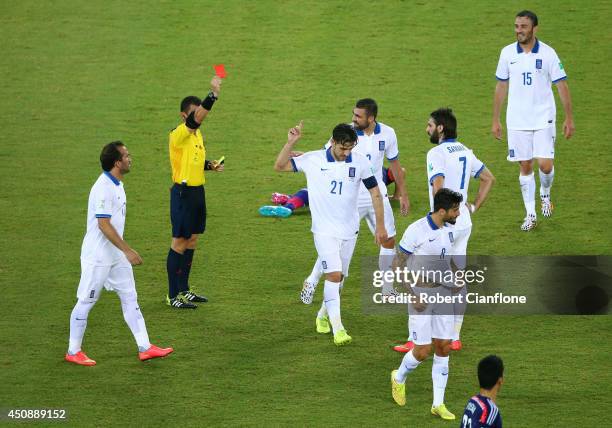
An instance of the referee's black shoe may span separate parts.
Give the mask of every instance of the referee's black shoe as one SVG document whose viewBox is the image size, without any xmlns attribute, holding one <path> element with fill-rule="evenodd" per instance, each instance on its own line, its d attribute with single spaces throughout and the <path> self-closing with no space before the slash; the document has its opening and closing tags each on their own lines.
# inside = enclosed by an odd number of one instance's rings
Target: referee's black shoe
<svg viewBox="0 0 612 428">
<path fill-rule="evenodd" d="M 209 301 L 208 300 L 205 296 L 199 295 L 189 290 L 178 293 L 179 294 L 184 302 L 190 302 L 205 303 Z"/>
<path fill-rule="evenodd" d="M 166 304 L 171 307 L 179 309 L 196 309 L 197 305 L 191 303 L 185 300 L 183 300 L 182 296 L 178 295 L 174 298 L 170 299 L 169 296 L 166 296 Z"/>
</svg>

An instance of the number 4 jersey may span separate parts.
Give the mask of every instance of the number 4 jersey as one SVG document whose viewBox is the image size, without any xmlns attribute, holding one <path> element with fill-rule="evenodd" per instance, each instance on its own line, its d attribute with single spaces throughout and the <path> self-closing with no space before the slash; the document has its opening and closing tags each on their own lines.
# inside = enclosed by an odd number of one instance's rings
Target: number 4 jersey
<svg viewBox="0 0 612 428">
<path fill-rule="evenodd" d="M 444 178 L 444 187 L 462 194 L 463 198 L 463 202 L 461 203 L 460 214 L 456 222 L 456 228 L 461 229 L 471 227 L 471 219 L 469 211 L 464 203 L 468 201 L 468 190 L 470 178 L 478 178 L 480 174 L 486 166 L 474 155 L 472 151 L 455 139 L 449 139 L 443 141 L 429 151 L 427 155 L 427 171 L 429 187 L 430 208 L 433 213 L 433 196 L 431 190 L 434 179 L 441 176 Z"/>
<path fill-rule="evenodd" d="M 343 161 L 336 161 L 331 153 L 331 148 L 324 150 L 312 151 L 291 159 L 292 166 L 295 172 L 304 172 L 306 176 L 312 222 L 312 233 L 326 235 L 341 239 L 352 239 L 357 235 L 359 228 L 359 216 L 357 206 L 357 202 L 362 181 L 368 189 L 378 186 L 374 171 L 368 159 L 363 155 L 354 151 Z"/>
</svg>

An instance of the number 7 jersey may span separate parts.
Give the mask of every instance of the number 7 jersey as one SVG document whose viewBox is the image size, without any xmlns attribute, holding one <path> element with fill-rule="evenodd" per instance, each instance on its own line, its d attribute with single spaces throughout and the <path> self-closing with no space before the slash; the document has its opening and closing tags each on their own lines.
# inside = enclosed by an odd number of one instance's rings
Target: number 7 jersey
<svg viewBox="0 0 612 428">
<path fill-rule="evenodd" d="M 291 159 L 294 172 L 303 172 L 306 176 L 312 222 L 312 233 L 330 236 L 340 239 L 351 239 L 356 237 L 359 229 L 359 216 L 357 206 L 357 202 L 362 181 L 367 188 L 378 186 L 374 171 L 368 159 L 363 155 L 354 151 L 343 161 L 336 161 L 329 148 L 325 150 L 312 151 Z"/>
<path fill-rule="evenodd" d="M 444 178 L 444 187 L 462 194 L 463 198 L 461 205 L 460 213 L 456 223 L 456 228 L 461 229 L 466 228 L 471 226 L 471 219 L 469 211 L 465 205 L 468 200 L 468 190 L 470 178 L 478 178 L 480 174 L 486 166 L 474 155 L 472 151 L 455 139 L 448 139 L 443 141 L 433 148 L 428 151 L 427 159 L 428 190 L 431 210 L 433 213 L 433 205 L 432 184 L 435 178 L 441 176 Z"/>
</svg>

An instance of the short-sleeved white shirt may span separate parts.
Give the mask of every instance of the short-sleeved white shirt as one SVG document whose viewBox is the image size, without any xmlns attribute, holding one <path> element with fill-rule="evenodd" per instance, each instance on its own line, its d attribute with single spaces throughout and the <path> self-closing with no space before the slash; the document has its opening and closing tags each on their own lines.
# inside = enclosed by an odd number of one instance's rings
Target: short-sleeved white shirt
<svg viewBox="0 0 612 428">
<path fill-rule="evenodd" d="M 376 122 L 376 126 L 372 135 L 366 135 L 364 131 L 356 130 L 358 141 L 353 151 L 360 153 L 367 157 L 375 170 L 375 177 L 378 183 L 379 189 L 384 198 L 387 194 L 387 189 L 382 176 L 382 170 L 385 156 L 390 162 L 399 158 L 399 153 L 397 139 L 394 129 L 380 122 Z M 360 208 L 372 206 L 372 200 L 368 189 L 362 185 L 358 200 L 358 205 Z M 331 145 L 331 138 L 325 146 L 328 149 Z"/>
<path fill-rule="evenodd" d="M 430 211 L 434 210 L 433 204 L 432 185 L 434 179 L 440 176 L 444 177 L 444 187 L 462 194 L 463 200 L 460 206 L 460 213 L 455 226 L 460 229 L 472 226 L 470 213 L 465 204 L 468 200 L 468 190 L 470 178 L 477 178 L 486 166 L 472 153 L 474 152 L 455 139 L 449 139 L 443 141 L 431 149 L 427 154 L 427 165 L 428 185 L 430 205 Z"/>
<path fill-rule="evenodd" d="M 301 156 L 290 159 L 295 172 L 304 172 L 306 176 L 312 223 L 312 233 L 326 235 L 342 239 L 351 239 L 357 236 L 359 228 L 359 215 L 357 207 L 357 200 L 363 180 L 374 181 L 374 171 L 368 159 L 360 153 L 352 152 L 345 161 L 339 162 L 334 159 L 330 148 L 321 150 L 308 152 Z"/>
<path fill-rule="evenodd" d="M 408 266 L 411 269 L 420 269 L 421 267 L 433 269 L 443 269 L 450 268 L 450 262 L 452 251 L 452 229 L 446 226 L 439 228 L 433 221 L 430 213 L 428 215 L 412 223 L 405 231 L 399 244 L 399 249 L 404 253 L 417 256 L 429 256 L 427 257 L 416 257 L 413 262 L 419 265 Z"/>
<path fill-rule="evenodd" d="M 507 130 L 538 130 L 554 125 L 556 117 L 556 109 L 551 84 L 567 78 L 563 65 L 553 48 L 536 39 L 536 42 L 531 52 L 525 53 L 518 42 L 506 46 L 501 51 L 496 73 L 496 79 L 503 81 L 509 81 L 509 91 L 506 118 Z"/>
<path fill-rule="evenodd" d="M 380 122 L 377 121 L 373 134 L 368 136 L 362 131 L 356 130 L 358 137 L 358 143 L 353 151 L 360 153 L 367 157 L 370 161 L 375 171 L 375 176 L 379 186 L 380 191 L 383 196 L 387 195 L 387 190 L 382 177 L 382 170 L 385 157 L 390 161 L 398 159 L 399 153 L 397 139 L 394 129 Z M 370 194 L 365 186 L 361 186 L 358 202 L 358 206 L 371 206 L 372 202 Z"/>
<path fill-rule="evenodd" d="M 122 251 L 109 241 L 98 227 L 98 218 L 110 218 L 111 224 L 122 238 L 123 236 L 126 214 L 126 198 L 123 183 L 107 172 L 103 172 L 93 185 L 89 195 L 87 221 L 87 230 L 82 244 L 81 255 L 82 260 L 98 266 L 108 266 L 116 263 L 125 257 Z"/>
</svg>

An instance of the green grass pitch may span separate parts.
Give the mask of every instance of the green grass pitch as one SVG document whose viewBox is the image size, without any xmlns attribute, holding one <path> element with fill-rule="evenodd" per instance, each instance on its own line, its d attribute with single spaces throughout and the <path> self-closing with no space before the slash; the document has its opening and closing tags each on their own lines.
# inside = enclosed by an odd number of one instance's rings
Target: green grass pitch
<svg viewBox="0 0 612 428">
<path fill-rule="evenodd" d="M 303 118 L 306 130 L 298 149 L 309 150 L 322 146 L 335 124 L 349 120 L 355 99 L 373 96 L 379 103 L 379 119 L 396 129 L 412 204 L 409 217 L 396 216 L 398 233 L 428 210 L 425 155 L 430 146 L 424 131 L 429 112 L 440 106 L 453 106 L 459 121 L 459 136 L 487 165 L 498 179 L 488 202 L 475 217 L 471 254 L 520 255 L 612 254 L 609 223 L 611 158 L 608 136 L 612 74 L 611 4 L 603 0 L 508 2 L 466 1 L 266 1 L 40 2 L 4 2 L 0 29 L 1 183 L 0 202 L 3 243 L 0 249 L 1 316 L 0 408 L 67 408 L 70 426 L 104 426 L 168 424 L 180 426 L 256 425 L 457 426 L 431 417 L 431 362 L 424 363 L 407 381 L 407 407 L 396 407 L 390 396 L 389 373 L 402 359 L 388 347 L 406 336 L 405 316 L 365 316 L 360 307 L 359 258 L 378 254 L 364 225 L 342 299 L 343 319 L 355 343 L 340 349 L 314 331 L 315 309 L 299 303 L 298 291 L 315 258 L 307 211 L 283 221 L 259 217 L 257 211 L 273 191 L 292 192 L 304 184 L 304 176 L 274 173 L 273 163 L 289 128 Z M 463 331 L 464 351 L 452 354 L 446 403 L 459 416 L 469 396 L 477 391 L 476 362 L 490 352 L 504 357 L 507 380 L 497 401 L 507 427 L 604 426 L 610 400 L 612 335 L 609 316 L 467 317 Z M 540 16 L 539 38 L 555 48 L 569 74 L 577 132 L 569 142 L 559 136 L 554 187 L 555 216 L 527 235 L 519 230 L 523 212 L 515 166 L 505 161 L 506 144 L 494 140 L 489 133 L 495 70 L 500 49 L 513 40 L 513 15 L 527 6 Z M 153 344 L 175 346 L 175 353 L 165 360 L 140 363 L 116 295 L 105 293 L 91 313 L 83 347 L 99 364 L 91 369 L 63 363 L 68 339 L 68 323 L 80 274 L 79 253 L 85 226 L 87 195 L 99 172 L 98 154 L 103 144 L 121 138 L 133 154 L 133 170 L 124 180 L 129 204 L 125 239 L 143 256 L 144 265 L 135 269 L 139 300 Z M 226 63 L 228 72 L 219 101 L 203 126 L 209 159 L 226 155 L 226 172 L 207 175 L 208 228 L 195 255 L 191 282 L 212 300 L 194 312 L 175 312 L 162 304 L 166 288 L 165 259 L 170 241 L 168 131 L 178 124 L 178 105 L 183 95 L 205 95 L 216 63 Z"/>
</svg>

